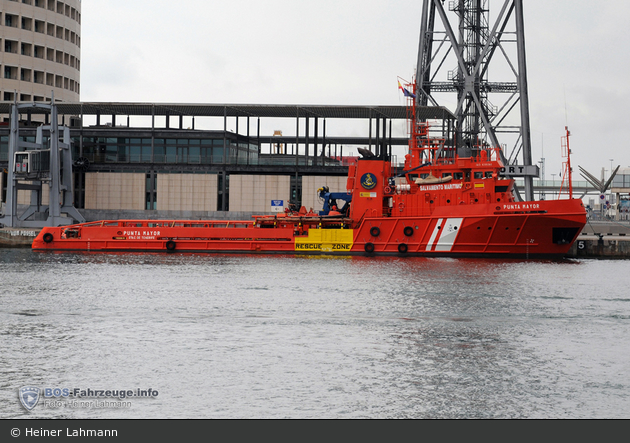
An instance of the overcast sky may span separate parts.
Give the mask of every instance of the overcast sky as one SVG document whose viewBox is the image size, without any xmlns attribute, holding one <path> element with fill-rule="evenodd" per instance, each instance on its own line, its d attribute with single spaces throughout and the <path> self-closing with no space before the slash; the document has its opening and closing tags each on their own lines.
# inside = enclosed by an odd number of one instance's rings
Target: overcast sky
<svg viewBox="0 0 630 443">
<path fill-rule="evenodd" d="M 319 0 L 315 2 L 300 2 L 293 0 L 241 0 L 221 1 L 195 0 L 82 0 L 82 46 L 81 101 L 261 104 L 400 105 L 405 103 L 397 87 L 397 76 L 411 80 L 416 65 L 422 0 Z M 560 141 L 565 125 L 569 125 L 575 179 L 580 179 L 577 164 L 599 177 L 602 167 L 609 171 L 612 158 L 614 166 L 630 167 L 626 110 L 630 97 L 630 26 L 630 3 L 626 0 L 526 0 L 524 7 L 533 157 L 539 161 L 544 147 L 547 179 L 561 170 Z M 326 127 L 329 135 L 368 135 L 351 123 L 342 128 L 329 120 Z M 295 132 L 294 122 L 271 122 L 286 133 Z M 503 0 L 491 0 L 490 7 L 496 15 L 503 4 Z M 440 103 L 454 110 L 454 98 Z"/>
</svg>

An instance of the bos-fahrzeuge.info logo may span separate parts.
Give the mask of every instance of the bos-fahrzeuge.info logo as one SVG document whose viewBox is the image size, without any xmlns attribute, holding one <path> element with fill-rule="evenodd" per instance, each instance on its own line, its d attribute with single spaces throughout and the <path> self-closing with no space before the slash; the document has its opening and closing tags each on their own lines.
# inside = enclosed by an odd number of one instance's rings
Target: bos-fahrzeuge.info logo
<svg viewBox="0 0 630 443">
<path fill-rule="evenodd" d="M 20 401 L 24 407 L 30 412 L 39 402 L 40 392 L 39 388 L 30 386 L 26 386 L 19 389 L 19 397 Z"/>
<path fill-rule="evenodd" d="M 116 389 L 114 390 L 74 388 L 45 388 L 41 389 L 33 386 L 24 386 L 19 389 L 18 394 L 20 402 L 26 410 L 31 411 L 39 404 L 43 404 L 45 408 L 131 408 L 130 398 L 154 398 L 158 396 L 159 392 L 151 388 L 147 389 Z"/>
</svg>

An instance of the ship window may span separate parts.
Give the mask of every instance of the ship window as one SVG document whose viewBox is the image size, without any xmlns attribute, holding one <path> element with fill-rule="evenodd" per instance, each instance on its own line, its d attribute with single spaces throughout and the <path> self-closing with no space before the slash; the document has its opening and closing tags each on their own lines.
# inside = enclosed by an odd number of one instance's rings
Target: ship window
<svg viewBox="0 0 630 443">
<path fill-rule="evenodd" d="M 485 178 L 492 178 L 493 174 L 492 171 L 487 171 L 483 174 L 485 174 Z"/>
<path fill-rule="evenodd" d="M 474 172 L 474 179 L 482 179 L 483 177 L 483 172 Z"/>
<path fill-rule="evenodd" d="M 447 173 L 443 173 L 442 176 L 443 177 L 448 177 L 452 176 L 452 173 L 448 172 Z"/>
<path fill-rule="evenodd" d="M 453 176 L 455 180 L 462 180 L 463 178 L 463 173 L 461 172 L 455 172 Z"/>
</svg>

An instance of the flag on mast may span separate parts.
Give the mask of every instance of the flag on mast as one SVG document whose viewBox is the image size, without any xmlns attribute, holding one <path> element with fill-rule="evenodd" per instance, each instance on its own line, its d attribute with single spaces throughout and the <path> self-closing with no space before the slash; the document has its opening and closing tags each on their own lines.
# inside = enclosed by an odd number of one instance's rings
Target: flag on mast
<svg viewBox="0 0 630 443">
<path fill-rule="evenodd" d="M 399 89 L 401 89 L 405 97 L 409 97 L 416 98 L 416 95 L 411 92 L 407 89 L 403 87 L 400 83 L 400 81 L 398 81 L 398 85 Z"/>
</svg>

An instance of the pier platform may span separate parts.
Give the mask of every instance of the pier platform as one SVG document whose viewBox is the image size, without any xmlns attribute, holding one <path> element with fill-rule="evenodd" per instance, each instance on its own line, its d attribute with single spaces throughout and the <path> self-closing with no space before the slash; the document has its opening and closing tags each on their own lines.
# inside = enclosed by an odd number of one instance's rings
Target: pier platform
<svg viewBox="0 0 630 443">
<path fill-rule="evenodd" d="M 630 223 L 626 222 L 610 221 L 588 221 L 586 225 L 566 256 L 572 258 L 590 258 L 613 259 L 625 259 L 630 258 Z"/>
<path fill-rule="evenodd" d="M 2 227 L 0 230 L 0 248 L 30 248 L 34 239 L 42 229 L 26 228 L 16 228 Z"/>
</svg>

